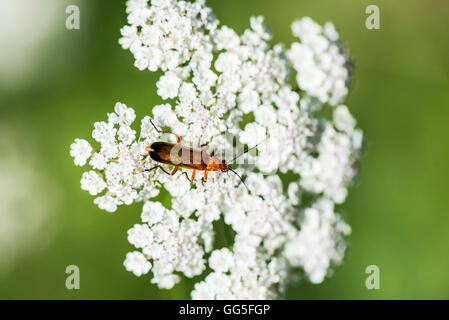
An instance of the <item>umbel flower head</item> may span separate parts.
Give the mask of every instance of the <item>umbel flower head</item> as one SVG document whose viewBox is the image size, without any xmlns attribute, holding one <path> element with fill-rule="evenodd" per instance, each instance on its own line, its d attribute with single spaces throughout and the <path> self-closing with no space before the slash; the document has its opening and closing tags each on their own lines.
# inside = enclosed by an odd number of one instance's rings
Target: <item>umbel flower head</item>
<svg viewBox="0 0 449 320">
<path fill-rule="evenodd" d="M 363 140 L 361 131 L 355 127 L 356 122 L 343 102 L 348 90 L 351 69 L 348 55 L 341 45 L 337 31 L 331 22 L 322 27 L 307 17 L 293 23 L 293 33 L 302 40 L 287 49 L 282 45 L 270 46 L 271 34 L 260 16 L 251 18 L 249 28 L 239 35 L 232 29 L 220 23 L 203 1 L 190 2 L 169 0 L 128 0 L 126 6 L 128 25 L 122 28 L 119 43 L 134 55 L 136 67 L 141 70 L 163 71 L 155 87 L 159 96 L 168 102 L 152 107 L 152 113 L 140 120 L 140 128 L 135 128 L 135 111 L 119 102 L 104 121 L 94 123 L 92 137 L 96 142 L 94 146 L 85 140 L 75 139 L 70 152 L 77 166 L 89 164 L 91 168 L 82 175 L 81 188 L 97 198 L 93 201 L 102 209 L 113 213 L 120 205 L 143 202 L 141 221 L 128 230 L 128 240 L 136 249 L 125 256 L 124 267 L 138 276 L 152 272 L 151 282 L 162 288 L 170 289 L 184 276 L 191 278 L 209 270 L 204 280 L 197 283 L 191 295 L 195 299 L 269 299 L 282 297 L 288 281 L 294 277 L 319 284 L 343 258 L 345 250 L 345 236 L 350 233 L 350 228 L 335 210 L 335 205 L 343 203 L 347 195 L 347 188 L 355 178 Z M 248 148 L 257 147 L 257 153 L 245 153 L 245 161 L 252 166 L 241 166 L 235 170 L 245 178 L 246 189 L 237 176 L 222 172 L 210 172 L 206 183 L 190 183 L 184 176 L 190 170 L 180 169 L 175 175 L 168 175 L 161 170 L 148 170 L 160 164 L 148 157 L 146 148 L 156 141 L 166 141 L 171 137 L 158 133 L 152 123 L 157 127 L 168 129 L 182 137 L 182 145 L 194 146 L 207 143 L 210 149 L 233 150 L 233 137 Z M 233 242 L 226 247 L 215 247 L 213 222 L 221 219 L 236 233 Z M 167 207 L 154 199 L 165 189 L 171 197 L 171 205 Z M 319 117 L 317 111 L 324 108 L 332 109 L 332 118 Z M 295 178 L 288 185 L 280 179 L 285 173 Z"/>
</svg>

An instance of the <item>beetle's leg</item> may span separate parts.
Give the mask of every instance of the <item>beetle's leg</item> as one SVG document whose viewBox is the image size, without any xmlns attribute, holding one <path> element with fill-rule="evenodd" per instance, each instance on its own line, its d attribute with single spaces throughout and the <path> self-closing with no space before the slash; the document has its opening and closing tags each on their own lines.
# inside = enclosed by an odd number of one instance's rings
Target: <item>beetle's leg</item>
<svg viewBox="0 0 449 320">
<path fill-rule="evenodd" d="M 202 183 L 203 185 L 207 182 L 208 172 L 206 169 L 204 172 L 204 177 L 202 179 Z"/>
<path fill-rule="evenodd" d="M 187 172 L 184 171 L 183 173 L 186 177 L 189 182 L 192 182 L 189 177 L 187 173 Z"/>
<path fill-rule="evenodd" d="M 209 145 L 207 144 L 204 144 L 200 145 L 200 146 L 203 151 L 207 151 L 209 147 Z"/>
<path fill-rule="evenodd" d="M 178 170 L 179 167 L 175 166 L 170 175 L 174 175 Z"/>
<path fill-rule="evenodd" d="M 155 169 L 159 168 L 164 172 L 169 175 L 172 175 L 167 171 L 162 167 L 163 166 L 158 165 L 154 167 L 149 169 L 143 170 L 149 172 Z"/>
<path fill-rule="evenodd" d="M 170 131 L 166 130 L 165 131 L 163 130 L 158 129 L 155 125 L 151 119 L 150 120 L 150 121 L 153 126 L 158 133 L 163 133 L 174 134 L 172 135 L 176 136 L 177 140 L 177 144 L 180 144 L 181 142 L 181 138 L 176 134 Z"/>
<path fill-rule="evenodd" d="M 195 179 L 196 171 L 195 168 L 192 172 L 191 182 L 194 183 L 195 183 Z"/>
</svg>

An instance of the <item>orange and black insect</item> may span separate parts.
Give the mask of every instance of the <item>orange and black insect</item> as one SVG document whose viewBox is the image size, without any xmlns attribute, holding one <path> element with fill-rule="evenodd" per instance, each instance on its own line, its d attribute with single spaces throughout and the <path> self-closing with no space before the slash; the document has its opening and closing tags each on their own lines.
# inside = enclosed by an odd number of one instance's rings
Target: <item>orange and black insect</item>
<svg viewBox="0 0 449 320">
<path fill-rule="evenodd" d="M 153 126 L 157 132 L 162 133 L 172 134 L 177 138 L 177 143 L 161 142 L 155 142 L 145 148 L 151 159 L 162 164 L 170 165 L 174 167 L 171 173 L 165 170 L 162 166 L 158 165 L 145 171 L 150 171 L 159 168 L 168 175 L 173 175 L 177 172 L 179 168 L 190 169 L 193 171 L 190 179 L 186 172 L 184 172 L 185 175 L 190 182 L 194 183 L 195 176 L 197 171 L 204 171 L 204 175 L 202 179 L 203 185 L 207 180 L 209 170 L 210 171 L 219 171 L 226 172 L 230 171 L 239 177 L 243 184 L 247 187 L 240 175 L 229 166 L 225 160 L 221 160 L 215 156 L 215 150 L 209 154 L 207 153 L 208 145 L 201 145 L 200 149 L 196 149 L 182 145 L 180 137 L 170 131 L 164 131 L 157 128 L 151 120 Z M 248 150 L 233 159 L 233 161 L 248 151 Z"/>
</svg>

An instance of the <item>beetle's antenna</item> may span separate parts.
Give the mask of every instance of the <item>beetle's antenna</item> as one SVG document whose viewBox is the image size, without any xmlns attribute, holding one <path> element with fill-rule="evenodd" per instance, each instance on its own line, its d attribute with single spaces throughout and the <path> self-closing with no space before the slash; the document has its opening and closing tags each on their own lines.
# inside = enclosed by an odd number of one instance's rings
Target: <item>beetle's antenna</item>
<svg viewBox="0 0 449 320">
<path fill-rule="evenodd" d="M 248 191 L 250 193 L 251 193 L 248 187 L 242 178 L 237 172 L 232 169 L 233 168 L 228 167 L 228 171 L 229 170 L 235 174 L 237 176 L 238 176 L 241 181 Z"/>
<path fill-rule="evenodd" d="M 153 122 L 151 118 L 149 118 L 150 121 L 152 125 L 155 129 L 158 133 L 159 132 L 163 130 L 157 128 Z"/>
<path fill-rule="evenodd" d="M 166 133 L 171 134 L 175 136 L 177 140 L 177 143 L 180 144 L 181 142 L 181 138 L 176 134 L 172 132 L 171 131 L 158 129 L 153 122 L 151 118 L 149 119 L 151 123 L 155 129 L 158 133 Z"/>
<path fill-rule="evenodd" d="M 243 155 L 247 153 L 258 146 L 270 137 L 270 135 L 266 135 L 268 136 L 266 137 L 261 141 L 251 148 L 250 148 L 247 150 L 238 155 L 239 156 L 234 157 L 230 163 L 230 164 L 234 163 L 234 161 Z"/>
</svg>

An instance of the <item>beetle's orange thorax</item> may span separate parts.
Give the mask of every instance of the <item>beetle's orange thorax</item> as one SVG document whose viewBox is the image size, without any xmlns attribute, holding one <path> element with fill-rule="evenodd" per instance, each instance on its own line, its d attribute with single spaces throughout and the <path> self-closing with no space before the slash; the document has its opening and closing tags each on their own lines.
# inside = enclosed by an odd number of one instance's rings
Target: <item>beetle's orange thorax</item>
<svg viewBox="0 0 449 320">
<path fill-rule="evenodd" d="M 229 167 L 228 166 L 225 162 L 220 160 L 213 156 L 211 156 L 210 158 L 209 156 L 209 161 L 207 165 L 207 170 L 210 171 L 220 171 L 225 170 Z"/>
</svg>

